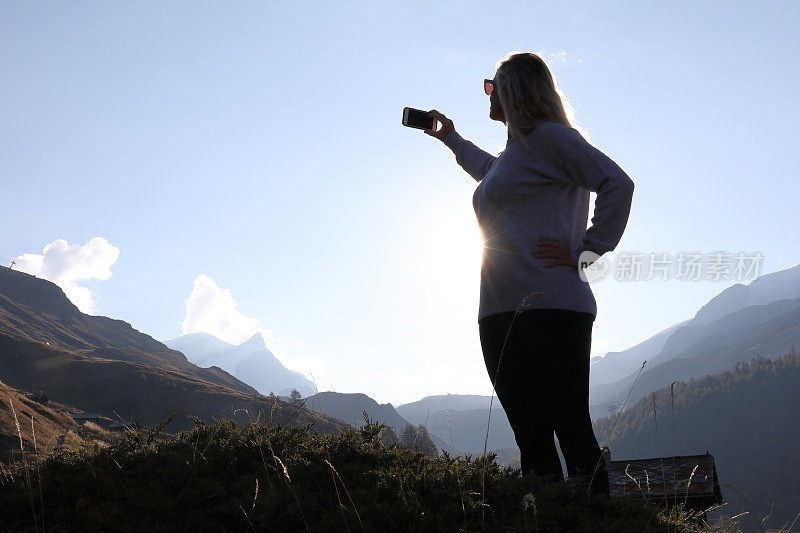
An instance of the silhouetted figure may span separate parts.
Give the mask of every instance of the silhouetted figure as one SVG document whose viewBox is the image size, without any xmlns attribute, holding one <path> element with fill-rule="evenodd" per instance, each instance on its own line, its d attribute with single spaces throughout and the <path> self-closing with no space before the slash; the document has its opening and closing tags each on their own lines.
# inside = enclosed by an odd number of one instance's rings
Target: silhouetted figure
<svg viewBox="0 0 800 533">
<path fill-rule="evenodd" d="M 424 132 L 439 139 L 454 152 L 458 164 L 479 183 L 472 198 L 484 243 L 481 270 L 479 333 L 486 366 L 497 395 L 508 416 L 520 451 L 522 472 L 564 479 L 553 436 L 557 434 L 570 477 L 587 476 L 595 493 L 608 495 L 607 471 L 591 423 L 588 406 L 591 335 L 597 308 L 589 283 L 582 281 L 577 263 L 582 252 L 592 252 L 587 265 L 618 245 L 627 223 L 635 185 L 625 172 L 602 152 L 593 146 L 572 126 L 549 69 L 539 55 L 516 52 L 499 63 L 494 79 L 483 81 L 486 94 L 490 96 L 490 119 L 505 123 L 509 135 L 505 148 L 497 157 L 487 153 L 456 133 L 452 120 L 435 110 L 430 111 L 443 128 Z M 587 230 L 590 191 L 597 193 L 592 226 Z"/>
</svg>

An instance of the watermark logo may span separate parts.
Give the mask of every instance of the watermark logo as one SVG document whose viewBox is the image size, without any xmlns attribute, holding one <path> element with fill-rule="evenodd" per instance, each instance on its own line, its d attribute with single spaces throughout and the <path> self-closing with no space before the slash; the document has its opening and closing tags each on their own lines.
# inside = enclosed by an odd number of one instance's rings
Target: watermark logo
<svg viewBox="0 0 800 533">
<path fill-rule="evenodd" d="M 582 252 L 578 258 L 579 274 L 581 280 L 588 283 L 602 279 L 606 276 L 609 268 L 608 261 L 604 258 L 593 252 L 588 250 Z"/>
<path fill-rule="evenodd" d="M 622 252 L 616 255 L 613 270 L 608 260 L 590 251 L 585 251 L 580 254 L 578 264 L 580 278 L 586 283 L 605 278 L 611 271 L 617 281 L 648 281 L 654 278 L 665 280 L 672 278 L 683 281 L 719 280 L 752 281 L 759 276 L 759 268 L 764 256 L 759 252 L 748 254 L 741 252 L 736 254 L 718 251 L 705 254 L 697 252 L 680 252 L 673 257 L 666 252 L 656 253 Z"/>
</svg>

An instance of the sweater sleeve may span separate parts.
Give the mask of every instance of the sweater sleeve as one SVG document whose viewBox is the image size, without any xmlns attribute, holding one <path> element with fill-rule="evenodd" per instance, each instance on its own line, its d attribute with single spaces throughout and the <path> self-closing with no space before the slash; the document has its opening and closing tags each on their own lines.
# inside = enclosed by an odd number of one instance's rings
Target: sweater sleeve
<svg viewBox="0 0 800 533">
<path fill-rule="evenodd" d="M 554 132 L 556 154 L 565 172 L 564 178 L 572 184 L 597 193 L 591 225 L 586 231 L 582 244 L 578 249 L 572 250 L 573 258 L 576 264 L 581 253 L 586 250 L 594 252 L 600 256 L 609 251 L 614 250 L 621 239 L 627 224 L 631 207 L 634 188 L 634 182 L 614 161 L 588 142 L 576 129 L 563 127 Z"/>
<path fill-rule="evenodd" d="M 455 130 L 446 136 L 443 143 L 450 148 L 455 154 L 456 162 L 469 174 L 477 181 L 481 181 L 498 158 L 490 154 L 479 148 L 471 142 L 462 138 Z"/>
</svg>

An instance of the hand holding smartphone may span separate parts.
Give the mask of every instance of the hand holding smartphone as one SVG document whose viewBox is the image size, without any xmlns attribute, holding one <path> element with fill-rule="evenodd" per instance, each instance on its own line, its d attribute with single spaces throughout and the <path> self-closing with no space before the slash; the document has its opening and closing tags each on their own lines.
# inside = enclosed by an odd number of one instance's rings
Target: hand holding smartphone
<svg viewBox="0 0 800 533">
<path fill-rule="evenodd" d="M 444 142 L 445 137 L 455 129 L 452 121 L 442 114 L 435 110 L 425 111 L 409 107 L 405 107 L 403 111 L 403 119 L 402 124 L 405 126 L 425 130 L 426 134 L 433 136 Z M 442 130 L 436 130 L 438 121 L 442 124 Z"/>
<path fill-rule="evenodd" d="M 435 119 L 429 112 L 409 107 L 405 107 L 403 111 L 403 117 L 402 124 L 405 126 L 418 129 L 429 130 L 434 130 Z"/>
</svg>

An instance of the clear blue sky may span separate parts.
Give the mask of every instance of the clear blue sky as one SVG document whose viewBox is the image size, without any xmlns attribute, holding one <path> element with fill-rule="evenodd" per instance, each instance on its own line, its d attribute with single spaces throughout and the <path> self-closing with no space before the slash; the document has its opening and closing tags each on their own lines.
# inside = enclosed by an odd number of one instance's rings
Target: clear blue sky
<svg viewBox="0 0 800 533">
<path fill-rule="evenodd" d="M 541 53 L 595 145 L 615 160 L 636 182 L 633 210 L 618 251 L 762 253 L 761 275 L 796 265 L 798 114 L 798 2 L 603 2 L 415 3 L 387 7 L 372 3 L 296 3 L 194 2 L 5 2 L 0 8 L 0 100 L 0 169 L 3 203 L 0 255 L 6 262 L 62 239 L 74 248 L 52 260 L 63 276 L 94 292 L 92 312 L 125 320 L 161 341 L 181 335 L 194 280 L 213 280 L 210 301 L 227 301 L 228 319 L 241 322 L 230 338 L 264 328 L 279 358 L 314 377 L 321 391 L 364 392 L 380 402 L 405 403 L 433 393 L 491 393 L 478 338 L 479 232 L 470 201 L 476 183 L 456 164 L 452 152 L 434 138 L 400 125 L 402 107 L 434 108 L 452 118 L 460 134 L 495 154 L 507 140 L 504 125 L 491 121 L 481 79 L 493 77 L 497 60 L 513 50 Z M 687 317 L 733 281 L 603 281 L 592 285 L 599 307 L 593 338 L 593 355 L 624 349 Z M 120 252 L 108 275 L 81 281 L 72 261 L 93 237 L 101 237 Z"/>
</svg>

